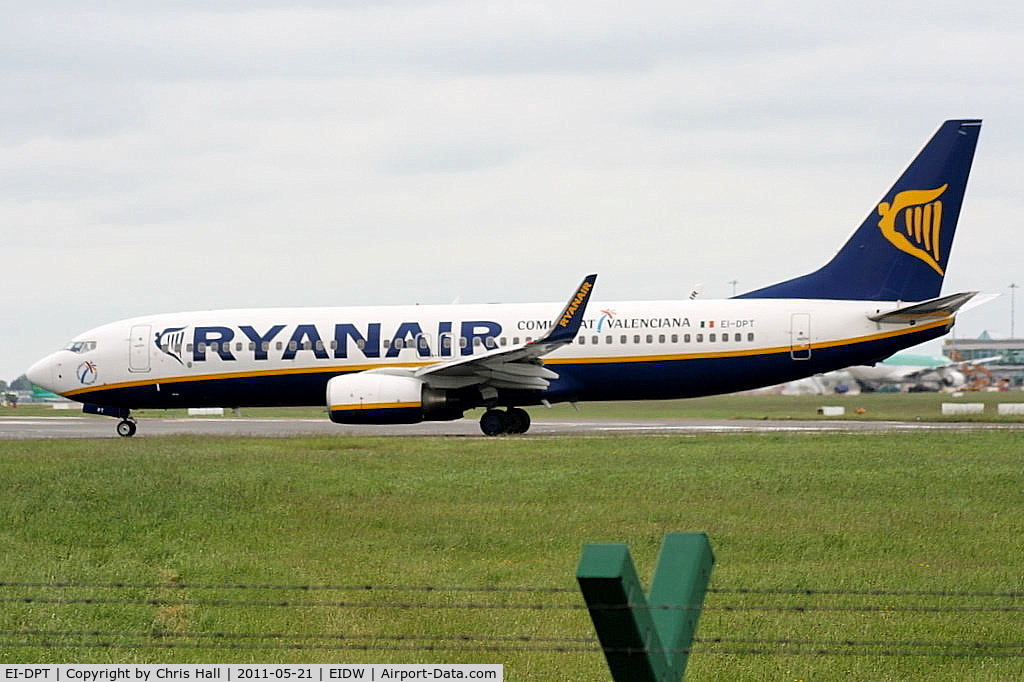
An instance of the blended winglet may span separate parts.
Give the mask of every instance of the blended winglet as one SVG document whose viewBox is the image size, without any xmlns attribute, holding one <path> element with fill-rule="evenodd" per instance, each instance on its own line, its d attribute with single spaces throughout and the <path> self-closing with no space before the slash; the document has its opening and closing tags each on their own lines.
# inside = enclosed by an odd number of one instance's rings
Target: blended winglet
<svg viewBox="0 0 1024 682">
<path fill-rule="evenodd" d="M 575 338 L 582 324 L 587 305 L 595 283 L 597 275 L 592 274 L 585 277 L 557 319 L 551 331 L 543 338 L 534 342 L 538 344 L 558 344 L 571 343 Z"/>
<path fill-rule="evenodd" d="M 557 373 L 544 367 L 540 359 L 544 355 L 573 342 L 582 325 L 584 314 L 596 280 L 596 273 L 586 277 L 576 290 L 555 322 L 551 331 L 543 338 L 510 348 L 495 348 L 484 352 L 420 368 L 412 374 L 435 388 L 447 389 L 464 388 L 475 385 L 486 386 L 493 389 L 544 390 L 558 377 Z"/>
</svg>

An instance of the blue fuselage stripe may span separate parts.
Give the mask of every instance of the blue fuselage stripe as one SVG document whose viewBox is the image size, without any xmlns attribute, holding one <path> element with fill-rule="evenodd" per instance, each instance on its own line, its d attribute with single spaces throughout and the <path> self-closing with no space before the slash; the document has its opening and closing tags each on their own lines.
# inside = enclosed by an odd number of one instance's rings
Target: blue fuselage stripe
<svg viewBox="0 0 1024 682">
<path fill-rule="evenodd" d="M 554 402 L 569 400 L 592 401 L 684 398 L 732 392 L 775 384 L 857 364 L 869 364 L 887 357 L 896 351 L 943 335 L 948 330 L 941 326 L 900 335 L 813 348 L 810 359 L 796 360 L 790 353 L 776 350 L 759 354 L 725 355 L 679 359 L 633 360 L 590 362 L 585 359 L 548 364 L 559 376 L 545 392 L 525 392 L 503 395 L 501 400 L 520 405 L 538 404 L 543 400 Z M 138 384 L 82 392 L 74 397 L 85 402 L 134 408 L 172 408 L 214 406 L 239 407 L 324 405 L 326 385 L 331 378 L 344 373 L 336 370 L 313 372 L 305 369 L 301 372 L 178 380 L 173 382 Z"/>
</svg>

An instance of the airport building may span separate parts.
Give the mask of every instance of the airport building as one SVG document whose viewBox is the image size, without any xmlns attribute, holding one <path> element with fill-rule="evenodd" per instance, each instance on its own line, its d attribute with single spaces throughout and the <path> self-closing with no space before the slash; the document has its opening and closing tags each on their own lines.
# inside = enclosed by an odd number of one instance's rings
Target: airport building
<svg viewBox="0 0 1024 682">
<path fill-rule="evenodd" d="M 997 386 L 1002 385 L 1013 388 L 1021 388 L 1024 384 L 1024 339 L 1006 339 L 994 338 L 987 332 L 983 332 L 977 339 L 947 339 L 943 345 L 942 354 L 954 361 L 977 362 L 991 358 L 999 358 L 982 363 L 975 368 L 975 378 L 982 384 L 987 379 L 989 385 Z"/>
</svg>

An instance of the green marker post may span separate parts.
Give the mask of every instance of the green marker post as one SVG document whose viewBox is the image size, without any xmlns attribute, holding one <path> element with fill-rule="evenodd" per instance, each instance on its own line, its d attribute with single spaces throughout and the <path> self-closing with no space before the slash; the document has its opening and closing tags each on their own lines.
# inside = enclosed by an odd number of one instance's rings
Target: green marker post
<svg viewBox="0 0 1024 682">
<path fill-rule="evenodd" d="M 649 595 L 645 596 L 627 546 L 623 544 L 587 543 L 577 569 L 577 578 L 607 660 L 613 679 L 617 682 L 679 682 L 684 674 L 714 560 L 707 536 L 702 533 L 670 533 L 664 537 Z"/>
</svg>

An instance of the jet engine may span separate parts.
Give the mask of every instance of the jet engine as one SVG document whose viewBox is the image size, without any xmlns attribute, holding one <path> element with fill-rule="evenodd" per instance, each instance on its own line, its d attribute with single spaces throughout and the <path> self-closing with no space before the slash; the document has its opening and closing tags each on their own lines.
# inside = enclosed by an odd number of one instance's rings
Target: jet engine
<svg viewBox="0 0 1024 682">
<path fill-rule="evenodd" d="M 468 407 L 460 407 L 461 401 L 447 391 L 431 388 L 421 379 L 411 376 L 372 372 L 362 372 L 333 377 L 327 382 L 326 397 L 330 418 L 334 423 L 357 424 L 410 424 L 425 421 L 441 421 L 459 419 Z"/>
</svg>

